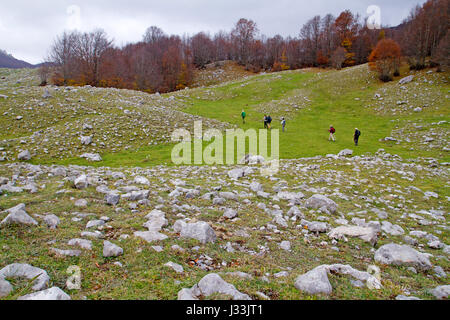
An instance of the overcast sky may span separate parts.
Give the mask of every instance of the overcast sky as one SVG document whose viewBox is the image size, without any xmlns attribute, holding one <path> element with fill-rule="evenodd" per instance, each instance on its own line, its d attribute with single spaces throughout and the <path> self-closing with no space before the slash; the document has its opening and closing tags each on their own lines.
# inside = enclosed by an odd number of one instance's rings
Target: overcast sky
<svg viewBox="0 0 450 320">
<path fill-rule="evenodd" d="M 254 20 L 257 24 L 261 33 L 271 37 L 276 34 L 297 36 L 302 25 L 313 16 L 331 13 L 337 16 L 342 10 L 349 9 L 355 13 L 359 13 L 363 17 L 368 16 L 367 9 L 370 5 L 377 5 L 380 9 L 382 25 L 398 26 L 416 4 L 423 4 L 426 0 L 183 0 L 69 0 L 0 0 L 0 48 L 20 59 L 34 64 L 42 61 L 56 36 L 66 30 L 77 29 L 81 31 L 89 31 L 98 27 L 103 28 L 114 41 L 118 45 L 139 41 L 148 26 L 157 25 L 170 34 L 193 34 L 199 31 L 207 31 L 212 34 L 220 30 L 230 31 L 238 19 L 243 17 Z"/>
</svg>

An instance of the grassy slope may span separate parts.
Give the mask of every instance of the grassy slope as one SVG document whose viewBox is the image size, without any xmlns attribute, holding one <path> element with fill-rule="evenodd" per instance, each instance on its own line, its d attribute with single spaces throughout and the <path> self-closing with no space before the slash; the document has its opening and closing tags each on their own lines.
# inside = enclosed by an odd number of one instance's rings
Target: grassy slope
<svg viewBox="0 0 450 320">
<path fill-rule="evenodd" d="M 188 113 L 227 122 L 243 129 L 262 128 L 262 118 L 266 110 L 273 118 L 272 128 L 282 129 L 279 120 L 282 116 L 287 117 L 287 131 L 280 134 L 280 158 L 289 159 L 336 153 L 345 148 L 351 148 L 357 156 L 369 152 L 373 153 L 382 148 L 392 154 L 397 154 L 405 158 L 436 157 L 449 162 L 450 156 L 441 150 L 426 150 L 415 148 L 417 141 L 398 143 L 379 141 L 384 138 L 392 135 L 395 128 L 404 126 L 411 122 L 430 123 L 448 119 L 448 99 L 438 103 L 438 109 L 426 109 L 420 113 L 410 113 L 397 114 L 390 112 L 379 112 L 371 106 L 374 94 L 388 86 L 398 86 L 397 82 L 386 85 L 378 81 L 373 73 L 369 72 L 366 65 L 340 71 L 313 72 L 293 71 L 251 77 L 246 79 L 209 88 L 195 89 L 185 92 L 170 94 L 183 99 L 184 105 L 181 110 Z M 162 163 L 170 164 L 170 154 L 173 144 L 145 147 L 136 150 L 113 154 L 105 154 L 103 165 L 113 166 L 122 165 L 134 165 L 145 166 Z M 431 96 L 437 92 L 442 95 L 449 91 L 449 84 L 436 83 L 426 88 Z M 353 147 L 353 133 L 356 126 L 362 131 L 359 147 Z M 328 126 L 335 125 L 337 142 L 333 143 L 328 141 Z M 240 114 L 243 109 L 247 112 L 246 125 L 242 124 Z M 288 106 L 293 102 L 299 106 L 299 111 Z M 449 123 L 440 126 L 448 130 Z M 418 76 L 425 76 L 424 71 Z"/>
<path fill-rule="evenodd" d="M 415 107 L 423 105 L 424 101 L 433 105 L 416 114 L 410 110 L 403 112 L 396 112 L 396 101 L 404 99 L 398 88 L 397 81 L 386 84 L 379 82 L 374 74 L 367 69 L 367 64 L 339 71 L 301 70 L 254 76 L 210 87 L 185 90 L 165 95 L 163 105 L 188 113 L 222 121 L 243 129 L 262 128 L 262 118 L 265 112 L 272 114 L 274 128 L 280 128 L 280 118 L 284 116 L 287 120 L 287 132 L 280 134 L 280 158 L 288 159 L 336 153 L 345 148 L 352 148 L 355 154 L 373 153 L 380 148 L 385 148 L 387 152 L 407 158 L 415 158 L 419 156 L 439 158 L 444 161 L 449 161 L 448 153 L 439 148 L 418 148 L 420 136 L 409 142 L 404 141 L 397 143 L 379 141 L 388 136 L 395 135 L 394 129 L 405 128 L 411 132 L 411 123 L 426 125 L 443 120 L 448 120 L 448 99 L 446 95 L 449 89 L 448 82 L 436 81 L 432 84 L 420 84 L 419 91 L 416 87 L 423 78 L 443 79 L 448 78 L 447 74 L 437 74 L 429 75 L 424 72 L 417 73 L 416 78 L 408 87 L 408 102 Z M 143 167 L 161 164 L 171 164 L 171 152 L 174 144 L 161 141 L 156 145 L 147 144 L 148 137 L 142 136 L 139 126 L 127 131 L 125 123 L 120 125 L 126 138 L 122 140 L 127 144 L 132 131 L 136 131 L 141 138 L 131 142 L 129 150 L 122 147 L 112 151 L 109 146 L 98 149 L 105 161 L 93 164 L 78 158 L 77 152 L 73 156 L 61 155 L 39 155 L 32 160 L 33 163 L 52 164 L 73 164 L 116 167 L 123 166 L 139 166 Z M 63 129 L 64 122 L 79 119 L 78 123 L 91 115 L 77 114 L 75 118 L 69 107 L 53 121 L 48 120 L 43 125 Z M 2 138 L 16 137 L 33 132 L 33 126 L 24 114 L 25 128 L 16 128 L 11 133 L 3 132 Z M 374 93 L 385 92 L 386 103 L 382 111 L 378 108 L 380 103 L 374 100 Z M 354 147 L 352 140 L 355 126 L 362 131 L 359 147 Z M 337 141 L 333 143 L 328 141 L 328 128 L 330 124 L 335 125 Z M 147 124 L 150 131 L 159 134 L 159 129 L 153 129 L 161 120 Z M 240 115 L 243 108 L 247 113 L 247 123 L 243 126 Z M 101 110 L 102 101 L 92 101 L 93 110 Z M 112 116 L 123 112 L 108 106 L 107 112 Z M 130 92 L 117 91 L 115 99 L 120 101 L 120 93 L 129 98 Z M 438 126 L 447 135 L 449 123 L 445 123 Z M 107 128 L 100 128 L 99 136 L 110 134 Z M 149 96 L 148 103 L 159 103 L 153 96 Z M 89 102 L 96 97 L 81 95 Z M 15 86 L 29 85 L 28 80 Z M 175 102 L 167 102 L 171 96 L 175 97 Z M 115 145 L 116 141 L 110 141 L 110 145 Z M 77 137 L 72 143 L 78 144 Z M 140 111 L 146 113 L 145 106 Z M 408 74 L 404 69 L 402 76 Z M 21 77 L 27 79 L 24 73 Z M 20 96 L 15 99 L 23 100 Z M 116 101 L 111 105 L 118 105 Z M 412 132 L 418 135 L 422 133 Z"/>
<path fill-rule="evenodd" d="M 428 122 L 443 120 L 448 120 L 448 106 L 440 106 L 444 114 L 428 111 L 418 114 L 395 116 L 391 114 L 380 114 L 371 109 L 364 107 L 371 99 L 376 91 L 385 86 L 372 77 L 368 84 L 360 83 L 366 79 L 358 73 L 367 73 L 367 66 L 360 66 L 348 71 L 346 75 L 341 72 L 331 71 L 325 73 L 330 76 L 324 79 L 319 74 L 290 71 L 279 74 L 279 78 L 266 82 L 260 80 L 275 77 L 270 75 L 255 78 L 245 87 L 240 86 L 240 82 L 217 88 L 214 92 L 219 96 L 227 97 L 217 100 L 192 97 L 190 101 L 193 105 L 183 111 L 229 122 L 245 129 L 250 128 L 262 128 L 262 121 L 263 113 L 258 112 L 257 108 L 259 104 L 288 97 L 298 88 L 303 86 L 307 82 L 306 87 L 311 94 L 307 97 L 313 102 L 308 107 L 294 114 L 291 120 L 287 120 L 287 132 L 281 135 L 280 148 L 281 158 L 297 158 L 336 153 L 345 148 L 352 148 L 356 154 L 362 154 L 366 152 L 374 152 L 381 148 L 385 148 L 387 152 L 398 154 L 403 157 L 436 156 L 436 152 L 420 152 L 409 150 L 410 146 L 382 142 L 378 141 L 390 135 L 396 123 L 390 120 L 397 118 L 402 121 L 417 120 Z M 329 125 L 334 125 L 337 130 L 337 143 L 328 143 L 328 131 Z M 353 133 L 356 126 L 363 132 L 359 147 L 353 148 Z M 242 125 L 240 113 L 243 108 L 247 111 L 248 117 L 246 125 Z M 435 85 L 432 89 L 448 93 L 449 85 L 441 87 Z M 280 122 L 275 119 L 272 128 L 280 128 Z M 285 115 L 281 112 L 276 112 L 277 118 Z M 354 81 L 350 77 L 357 77 Z"/>
<path fill-rule="evenodd" d="M 184 287 L 190 287 L 208 273 L 188 264 L 202 253 L 211 256 L 219 265 L 223 260 L 229 263 L 219 271 L 244 271 L 256 276 L 251 281 L 225 275 L 224 279 L 256 299 L 255 291 L 262 291 L 273 299 L 392 299 L 406 289 L 422 299 L 432 298 L 427 289 L 448 283 L 446 279 L 439 279 L 428 273 L 413 274 L 404 267 L 382 266 L 384 289 L 377 291 L 353 287 L 347 277 L 329 276 L 334 289 L 331 296 L 310 296 L 296 290 L 292 284 L 297 276 L 322 263 L 347 263 L 362 271 L 374 262 L 372 248 L 358 239 L 350 239 L 348 243 L 339 242 L 340 253 L 320 246 L 321 241 L 330 241 L 324 233 L 311 238 L 311 243 L 305 243 L 294 223 L 281 234 L 259 229 L 273 219 L 256 208 L 255 203 L 262 202 L 270 207 L 274 204 L 271 200 L 249 196 L 252 202 L 248 205 L 228 201 L 227 205 L 239 211 L 240 220 L 233 222 L 219 222 L 223 209 L 201 199 L 181 200 L 202 209 L 193 215 L 199 219 L 212 222 L 220 236 L 219 243 L 202 246 L 200 251 L 175 252 L 169 248 L 175 243 L 187 249 L 199 244 L 194 241 L 182 241 L 168 230 L 169 239 L 158 243 L 149 244 L 133 237 L 121 242 L 119 236 L 143 229 L 144 217 L 150 209 L 158 205 L 157 196 L 164 198 L 170 227 L 179 218 L 170 208 L 168 192 L 174 188 L 170 184 L 167 192 L 160 190 L 169 182 L 161 179 L 161 175 L 147 173 L 152 191 L 158 192 L 151 197 L 149 206 L 139 207 L 137 213 L 130 210 L 122 201 L 123 213 L 117 213 L 103 202 L 103 195 L 91 188 L 77 191 L 70 182 L 45 174 L 37 178 L 36 184 L 48 186 L 36 194 L 22 193 L 0 197 L 0 210 L 9 208 L 22 202 L 26 203 L 28 212 L 35 214 L 53 213 L 61 218 L 61 226 L 54 232 L 41 225 L 32 228 L 14 227 L 2 229 L 0 266 L 15 262 L 23 262 L 42 267 L 48 271 L 53 285 L 63 288 L 69 275 L 65 271 L 71 265 L 81 265 L 83 275 L 82 290 L 67 291 L 75 299 L 176 299 L 177 292 Z M 245 128 L 262 127 L 261 118 L 265 110 L 271 110 L 273 118 L 284 115 L 288 116 L 288 131 L 282 137 L 281 157 L 286 158 L 331 153 L 350 147 L 358 154 L 383 148 L 406 157 L 431 155 L 445 161 L 448 157 L 440 151 L 408 150 L 414 143 L 388 144 L 377 141 L 390 134 L 396 126 L 404 126 L 406 122 L 431 123 L 448 118 L 448 106 L 440 104 L 419 114 L 407 112 L 397 115 L 387 112 L 377 112 L 371 107 L 373 94 L 396 83 L 381 84 L 366 75 L 363 66 L 338 72 L 332 71 L 322 73 L 295 71 L 259 76 L 212 88 L 197 89 L 170 94 L 184 100 L 187 106 L 182 111 L 218 119 L 241 127 L 240 112 L 244 107 L 249 115 Z M 434 234 L 440 227 L 433 225 L 424 227 L 411 219 L 400 219 L 401 212 L 415 212 L 432 208 L 446 210 L 448 206 L 444 199 L 449 193 L 445 176 L 430 177 L 424 170 L 417 167 L 409 168 L 417 176 L 413 184 L 392 170 L 396 167 L 365 168 L 356 174 L 345 160 L 327 160 L 316 171 L 302 172 L 294 164 L 288 169 L 283 169 L 277 177 L 293 190 L 304 183 L 325 193 L 331 193 L 337 188 L 352 200 L 335 199 L 342 213 L 354 212 L 356 217 L 372 220 L 378 218 L 370 210 L 365 211 L 367 203 L 362 196 L 368 193 L 387 201 L 372 205 L 389 211 L 389 222 L 400 223 L 407 233 L 412 230 L 423 230 Z M 93 213 L 95 218 L 106 215 L 112 218 L 111 229 L 104 230 L 106 238 L 124 248 L 124 255 L 116 259 L 102 257 L 102 240 L 94 240 L 93 252 L 84 252 L 80 257 L 68 258 L 56 256 L 49 251 L 51 247 L 74 249 L 66 244 L 69 239 L 79 237 L 88 219 L 78 222 L 72 221 L 75 199 L 88 199 L 88 207 L 75 209 L 84 212 Z M 159 145 L 115 153 L 102 153 L 104 160 L 96 166 L 146 166 L 170 161 L 171 145 Z M 220 184 L 224 186 L 224 191 L 248 191 L 248 189 L 227 180 L 227 168 L 204 167 L 205 173 L 193 168 L 195 173 L 190 174 L 190 168 L 168 168 L 164 178 L 183 178 L 190 187 L 201 186 L 205 192 Z M 243 247 L 259 252 L 259 246 L 266 245 L 271 249 L 270 254 L 259 257 L 238 251 L 230 253 L 219 247 L 227 242 L 240 243 Z M 439 258 L 440 253 L 426 247 L 426 239 L 420 239 L 424 251 L 435 254 L 431 261 L 449 273 L 448 258 Z M 265 273 L 273 274 L 291 268 L 288 278 L 272 279 L 269 284 L 258 278 Z M 423 193 L 411 192 L 408 188 L 411 184 L 425 191 L 439 192 L 439 199 L 423 200 Z M 24 282 L 18 281 L 13 283 L 16 290 L 7 299 L 31 292 Z M 168 261 L 173 261 L 183 265 L 186 274 L 179 275 L 162 265 Z M 356 125 L 362 130 L 361 146 L 356 149 L 352 147 L 352 132 Z M 448 85 L 427 85 L 431 94 L 448 94 Z M 331 123 L 337 128 L 337 143 L 327 142 L 327 128 Z M 278 249 L 278 242 L 289 239 L 294 247 L 290 253 Z M 381 237 L 378 247 L 389 242 L 402 243 L 402 236 Z M 264 189 L 270 192 L 277 184 L 277 180 L 261 179 Z M 83 160 L 67 158 L 56 162 L 64 164 L 88 164 Z M 10 177 L 14 173 L 6 166 L 0 166 L 0 176 Z M 290 102 L 299 105 L 302 110 L 284 112 Z M 305 210 L 307 220 L 315 220 L 320 213 Z M 246 239 L 233 233 L 242 228 L 252 236 Z M 406 200 L 391 195 L 392 189 L 399 190 L 406 196 Z M 441 241 L 449 243 L 448 231 L 442 227 Z M 115 189 L 115 180 L 108 177 L 105 181 L 110 188 Z M 162 245 L 164 249 L 160 254 L 153 250 L 151 245 Z M 130 181 L 136 169 L 124 169 Z M 323 176 L 333 178 L 331 185 L 320 181 Z M 285 213 L 288 209 L 287 202 L 278 203 Z M 300 164 L 308 166 L 317 162 L 300 160 Z M 118 260 L 124 265 L 123 269 L 112 264 Z M 34 163 L 53 162 L 49 160 L 36 159 Z M 67 189 L 67 193 L 55 194 L 62 188 Z M 300 95 L 307 96 L 311 103 L 306 102 Z M 249 183 L 255 176 L 243 180 Z"/>
</svg>

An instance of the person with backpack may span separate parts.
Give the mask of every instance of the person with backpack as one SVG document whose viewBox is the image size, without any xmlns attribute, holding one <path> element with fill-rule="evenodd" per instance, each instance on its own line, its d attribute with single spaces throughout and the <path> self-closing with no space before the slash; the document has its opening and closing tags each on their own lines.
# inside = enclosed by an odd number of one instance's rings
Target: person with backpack
<svg viewBox="0 0 450 320">
<path fill-rule="evenodd" d="M 358 146 L 359 136 L 360 138 L 361 133 L 362 132 L 357 129 L 359 128 L 355 128 L 354 138 L 355 146 Z"/>
<path fill-rule="evenodd" d="M 334 127 L 331 125 L 329 130 L 328 130 L 330 134 L 329 139 L 330 142 L 332 140 L 334 143 L 335 139 L 334 135 L 336 131 Z"/>
<path fill-rule="evenodd" d="M 270 115 L 268 115 L 267 120 L 268 128 L 271 129 L 271 125 L 272 119 Z"/>
<path fill-rule="evenodd" d="M 243 109 L 241 115 L 243 122 L 243 124 L 245 124 L 245 120 L 246 114 L 244 110 Z"/>
<path fill-rule="evenodd" d="M 284 117 L 283 117 L 281 121 L 282 128 L 282 132 L 286 131 L 285 130 L 286 121 Z"/>
<path fill-rule="evenodd" d="M 267 129 L 268 127 L 268 119 L 267 115 L 264 115 L 264 129 Z"/>
</svg>

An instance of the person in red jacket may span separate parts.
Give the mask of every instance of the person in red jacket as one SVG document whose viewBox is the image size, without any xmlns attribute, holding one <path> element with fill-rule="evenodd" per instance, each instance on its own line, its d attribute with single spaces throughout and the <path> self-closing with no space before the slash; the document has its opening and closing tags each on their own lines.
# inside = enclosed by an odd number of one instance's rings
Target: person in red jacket
<svg viewBox="0 0 450 320">
<path fill-rule="evenodd" d="M 328 130 L 330 134 L 329 137 L 329 141 L 335 141 L 334 133 L 336 132 L 335 128 L 331 125 L 329 130 Z"/>
</svg>

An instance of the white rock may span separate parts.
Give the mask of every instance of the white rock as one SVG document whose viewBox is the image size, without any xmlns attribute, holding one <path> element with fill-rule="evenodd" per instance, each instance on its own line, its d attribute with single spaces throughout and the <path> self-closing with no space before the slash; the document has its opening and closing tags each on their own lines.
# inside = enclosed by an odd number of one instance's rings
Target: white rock
<svg viewBox="0 0 450 320">
<path fill-rule="evenodd" d="M 234 219 L 238 215 L 236 210 L 235 210 L 231 208 L 227 208 L 224 213 L 223 216 L 224 218 L 229 219 Z"/>
<path fill-rule="evenodd" d="M 123 249 L 120 247 L 110 242 L 105 240 L 103 244 L 104 245 L 103 250 L 103 256 L 106 257 L 115 257 L 123 254 Z"/>
<path fill-rule="evenodd" d="M 368 227 L 352 226 L 340 226 L 333 229 L 327 235 L 332 239 L 342 240 L 346 236 L 353 237 L 357 237 L 361 239 L 374 245 L 377 243 L 378 237 L 378 232 L 372 228 Z"/>
<path fill-rule="evenodd" d="M 217 293 L 231 296 L 235 300 L 251 300 L 251 298 L 246 294 L 240 292 L 232 285 L 224 281 L 219 275 L 214 273 L 210 273 L 201 279 L 198 284 L 194 286 L 191 290 L 193 296 L 197 297 L 202 296 L 207 297 L 213 294 Z"/>
<path fill-rule="evenodd" d="M 74 205 L 77 207 L 87 207 L 88 203 L 86 199 L 79 199 L 75 201 Z"/>
<path fill-rule="evenodd" d="M 176 263 L 172 262 L 169 262 L 163 265 L 173 269 L 175 272 L 179 273 L 183 273 L 184 270 L 182 266 Z"/>
<path fill-rule="evenodd" d="M 280 248 L 287 251 L 290 251 L 291 247 L 291 243 L 288 241 L 282 241 L 280 244 Z"/>
<path fill-rule="evenodd" d="M 92 136 L 80 136 L 80 140 L 82 145 L 90 145 L 92 142 Z"/>
<path fill-rule="evenodd" d="M 109 205 L 113 205 L 113 206 L 118 204 L 120 200 L 120 195 L 116 193 L 110 192 L 105 195 L 105 202 Z"/>
<path fill-rule="evenodd" d="M 48 285 L 50 279 L 46 271 L 40 268 L 34 267 L 28 264 L 22 264 L 14 263 L 7 266 L 0 270 L 0 279 L 11 278 L 25 278 L 29 280 L 35 279 L 33 283 L 32 289 L 36 291 L 46 289 Z"/>
<path fill-rule="evenodd" d="M 27 150 L 25 150 L 21 152 L 18 155 L 18 159 L 21 160 L 27 161 L 31 159 L 31 155 L 29 151 Z"/>
<path fill-rule="evenodd" d="M 92 250 L 92 241 L 84 239 L 74 238 L 76 239 L 73 239 L 69 240 L 68 245 L 75 246 L 77 246 L 84 249 L 88 250 Z"/>
<path fill-rule="evenodd" d="M 158 232 L 152 231 L 136 231 L 135 233 L 134 231 L 134 236 L 138 237 L 150 243 L 150 242 L 157 241 L 161 241 L 167 239 L 168 237 L 164 234 Z"/>
<path fill-rule="evenodd" d="M 441 285 L 443 286 L 439 286 L 433 289 L 431 292 L 436 298 L 440 300 L 447 299 L 450 294 L 450 285 Z"/>
<path fill-rule="evenodd" d="M 36 292 L 26 295 L 20 297 L 16 300 L 71 300 L 70 296 L 60 289 L 61 288 L 55 287 L 53 287 L 48 289 Z"/>
<path fill-rule="evenodd" d="M 399 300 L 421 300 L 421 299 L 414 296 L 407 296 L 403 295 L 399 295 L 394 299 Z"/>
<path fill-rule="evenodd" d="M 401 85 L 406 84 L 410 82 L 414 79 L 414 76 L 412 75 L 408 75 L 410 76 L 405 77 L 401 79 L 400 79 L 398 83 Z"/>
<path fill-rule="evenodd" d="M 195 223 L 185 223 L 182 227 L 180 233 L 180 238 L 190 238 L 198 240 L 202 243 L 215 242 L 216 240 L 216 235 L 214 231 L 211 227 L 207 222 L 200 221 Z"/>
<path fill-rule="evenodd" d="M 398 225 L 394 225 L 391 223 L 387 221 L 382 221 L 382 223 L 381 230 L 391 235 L 396 236 L 402 235 L 404 234 L 404 230 Z"/>
<path fill-rule="evenodd" d="M 57 216 L 53 214 L 49 214 L 44 217 L 43 220 L 47 225 L 50 229 L 54 229 L 59 225 L 60 221 L 60 220 Z"/>
<path fill-rule="evenodd" d="M 299 276 L 296 280 L 294 286 L 299 290 L 311 295 L 322 294 L 331 294 L 332 290 L 332 287 L 329 281 L 326 267 L 322 266 L 319 266 L 315 268 L 304 274 Z"/>
<path fill-rule="evenodd" d="M 338 154 L 338 156 L 342 157 L 351 156 L 353 154 L 353 150 L 349 149 L 345 149 L 341 151 Z"/>
<path fill-rule="evenodd" d="M 7 281 L 2 278 L 0 278 L 0 298 L 9 295 L 13 290 L 13 288 L 11 284 Z"/>
<path fill-rule="evenodd" d="M 406 245 L 400 245 L 392 243 L 381 246 L 375 253 L 374 259 L 378 262 L 383 264 L 394 265 L 399 265 L 412 266 L 419 270 L 425 271 L 431 268 L 432 266 L 426 254 L 421 253 Z"/>
<path fill-rule="evenodd" d="M 142 176 L 136 176 L 134 179 L 134 183 L 139 184 L 146 185 L 150 185 L 150 183 L 148 179 Z"/>
<path fill-rule="evenodd" d="M 240 178 L 244 177 L 245 173 L 243 169 L 239 168 L 235 168 L 237 169 L 233 169 L 229 171 L 228 172 L 228 176 L 231 178 L 236 180 Z"/>
<path fill-rule="evenodd" d="M 77 257 L 81 255 L 81 251 L 77 250 L 66 250 L 55 248 L 50 248 L 51 251 L 57 254 L 62 256 Z"/>
<path fill-rule="evenodd" d="M 102 161 L 102 157 L 97 153 L 85 153 L 81 155 L 80 154 L 80 158 L 85 158 L 87 160 L 94 162 L 98 162 Z"/>
<path fill-rule="evenodd" d="M 306 200 L 305 205 L 307 208 L 318 209 L 324 207 L 331 213 L 335 213 L 337 209 L 337 205 L 334 201 L 330 199 L 325 196 L 318 194 L 316 194 Z"/>
<path fill-rule="evenodd" d="M 87 223 L 86 228 L 87 229 L 95 227 L 101 226 L 105 224 L 105 221 L 100 219 L 101 220 L 92 220 Z"/>
<path fill-rule="evenodd" d="M 87 188 L 88 185 L 87 176 L 83 174 L 76 178 L 74 182 L 76 188 L 78 189 L 82 189 Z"/>
<path fill-rule="evenodd" d="M 198 298 L 193 295 L 192 290 L 187 288 L 184 288 L 178 292 L 178 300 L 199 300 Z"/>
<path fill-rule="evenodd" d="M 8 209 L 9 215 L 2 221 L 0 225 L 18 225 L 22 224 L 27 225 L 38 225 L 38 222 L 36 221 L 30 216 L 26 213 L 25 208 L 25 204 L 22 203 L 12 208 Z"/>
</svg>

